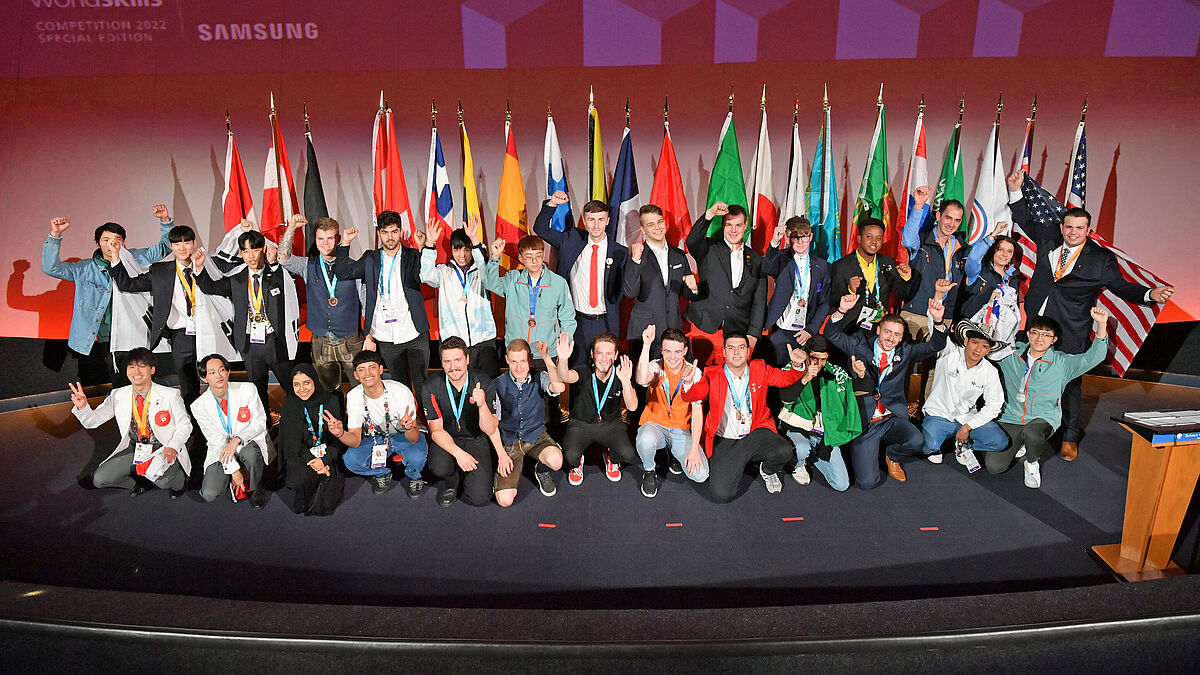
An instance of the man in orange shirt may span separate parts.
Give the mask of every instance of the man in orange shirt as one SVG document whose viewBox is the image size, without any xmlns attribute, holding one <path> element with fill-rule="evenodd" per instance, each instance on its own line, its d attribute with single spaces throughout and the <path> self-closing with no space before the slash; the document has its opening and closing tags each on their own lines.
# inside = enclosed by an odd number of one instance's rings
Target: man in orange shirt
<svg viewBox="0 0 1200 675">
<path fill-rule="evenodd" d="M 698 373 L 696 366 L 686 362 L 685 357 L 689 347 L 687 336 L 678 328 L 670 328 L 663 332 L 660 348 L 663 358 L 653 361 L 649 359 L 656 331 L 655 324 L 650 324 L 642 331 L 642 347 L 635 375 L 637 384 L 647 388 L 646 401 L 635 440 L 636 449 L 643 466 L 641 493 L 648 498 L 656 496 L 658 489 L 655 457 L 659 449 L 667 448 L 669 452 L 669 472 L 677 475 L 683 473 L 691 480 L 698 483 L 706 481 L 709 473 L 708 460 L 701 448 L 703 413 L 702 402 L 686 402 L 680 394 L 691 386 Z"/>
</svg>

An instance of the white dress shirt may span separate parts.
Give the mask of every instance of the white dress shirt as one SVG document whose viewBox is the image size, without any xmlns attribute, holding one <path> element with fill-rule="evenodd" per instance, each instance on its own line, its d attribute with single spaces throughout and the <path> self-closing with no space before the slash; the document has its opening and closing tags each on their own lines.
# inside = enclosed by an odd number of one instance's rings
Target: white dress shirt
<svg viewBox="0 0 1200 675">
<path fill-rule="evenodd" d="M 589 237 L 588 241 L 569 273 L 569 287 L 575 309 L 579 312 L 592 315 L 603 314 L 607 312 L 604 290 L 604 278 L 607 265 L 607 237 L 596 243 Z M 597 259 L 596 263 L 597 305 L 590 304 L 590 284 L 594 254 Z"/>
<path fill-rule="evenodd" d="M 669 274 L 668 251 L 668 246 L 665 242 L 661 248 L 655 246 L 646 240 L 644 250 L 653 254 L 659 267 L 664 287 L 668 285 Z"/>
<path fill-rule="evenodd" d="M 380 270 L 381 278 L 378 287 L 378 295 L 372 320 L 371 335 L 375 340 L 397 344 L 406 343 L 420 336 L 411 318 L 411 313 L 403 286 L 401 266 L 401 252 L 398 248 L 396 254 L 390 257 L 385 251 L 380 250 Z M 389 301 L 391 311 L 384 311 L 384 300 Z"/>
<path fill-rule="evenodd" d="M 741 439 L 750 433 L 752 421 L 752 409 L 748 409 L 746 398 L 748 391 L 750 370 L 748 363 L 741 377 L 734 376 L 731 370 L 725 369 L 728 385 L 728 391 L 721 420 L 715 432 L 716 436 L 729 439 Z M 741 399 L 737 402 L 742 406 L 743 421 L 738 422 L 738 410 L 735 399 Z"/>
<path fill-rule="evenodd" d="M 166 323 L 167 329 L 182 329 L 186 327 L 188 314 L 186 296 L 181 278 L 186 278 L 184 270 L 191 267 L 180 264 L 176 259 L 176 267 L 170 308 Z"/>
<path fill-rule="evenodd" d="M 807 316 L 807 303 L 801 306 L 800 301 L 805 299 L 800 295 L 808 290 L 811 280 L 811 262 L 807 251 L 801 254 L 795 254 L 791 262 L 794 270 L 798 265 L 800 272 L 800 294 L 793 281 L 793 291 L 787 307 L 776 324 L 780 329 L 797 330 L 804 328 Z"/>
<path fill-rule="evenodd" d="M 735 246 L 730 244 L 726 240 L 726 245 L 730 246 L 730 258 L 732 287 L 736 289 L 742 280 L 744 263 L 743 257 L 744 253 L 744 245 L 740 243 Z"/>
</svg>

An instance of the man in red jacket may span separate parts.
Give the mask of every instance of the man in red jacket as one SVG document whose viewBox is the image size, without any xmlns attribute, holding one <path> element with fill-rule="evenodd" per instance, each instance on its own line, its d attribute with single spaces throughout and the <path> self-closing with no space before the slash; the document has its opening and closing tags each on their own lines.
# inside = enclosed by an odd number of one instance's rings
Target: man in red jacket
<svg viewBox="0 0 1200 675">
<path fill-rule="evenodd" d="M 709 487 L 711 497 L 718 502 L 729 502 L 736 496 L 739 480 L 747 464 L 756 463 L 769 493 L 780 493 L 782 484 L 777 474 L 790 459 L 793 451 L 791 443 L 778 434 L 772 412 L 767 408 L 767 387 L 785 387 L 799 380 L 805 372 L 805 355 L 803 351 L 787 346 L 793 370 L 785 371 L 769 366 L 762 360 L 749 361 L 749 341 L 745 333 L 725 332 L 723 347 L 725 364 L 706 367 L 698 381 L 682 394 L 685 401 L 707 401 L 704 428 L 704 447 L 709 460 Z"/>
</svg>

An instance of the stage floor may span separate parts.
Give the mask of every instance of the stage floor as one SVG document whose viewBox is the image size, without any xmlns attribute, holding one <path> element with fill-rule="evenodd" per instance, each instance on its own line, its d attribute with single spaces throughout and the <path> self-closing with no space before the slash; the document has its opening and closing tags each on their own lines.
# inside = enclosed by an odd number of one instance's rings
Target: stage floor
<svg viewBox="0 0 1200 675">
<path fill-rule="evenodd" d="M 1084 386 L 1086 434 L 1078 461 L 1050 460 L 1043 465 L 1043 488 L 1035 491 L 1023 486 L 1020 468 L 995 477 L 982 470 L 971 476 L 950 457 L 941 466 L 922 461 L 907 464 L 908 482 L 890 480 L 873 491 L 834 492 L 818 478 L 804 488 L 785 478 L 782 494 L 768 495 L 757 477 L 744 476 L 745 493 L 730 505 L 714 504 L 680 477 L 668 477 L 654 500 L 639 495 L 636 470 L 626 469 L 620 483 L 608 482 L 600 468 L 589 464 L 584 485 L 571 488 L 560 474 L 557 496 L 544 498 L 527 477 L 512 508 L 437 507 L 432 492 L 410 501 L 399 487 L 375 497 L 362 479 L 348 478 L 345 501 L 330 518 L 305 518 L 290 512 L 288 491 L 274 494 L 264 511 L 222 500 L 206 505 L 194 490 L 174 503 L 160 490 L 131 499 L 124 490 L 81 489 L 79 478 L 116 445 L 114 425 L 91 433 L 81 428 L 65 403 L 0 415 L 0 440 L 6 468 L 0 476 L 0 575 L 4 580 L 98 589 L 272 601 L 422 606 L 531 607 L 707 607 L 806 604 L 932 597 L 1093 585 L 1111 580 L 1087 552 L 1092 545 L 1119 541 L 1129 457 L 1129 436 L 1108 418 L 1128 410 L 1200 406 L 1200 389 L 1088 376 Z"/>
</svg>

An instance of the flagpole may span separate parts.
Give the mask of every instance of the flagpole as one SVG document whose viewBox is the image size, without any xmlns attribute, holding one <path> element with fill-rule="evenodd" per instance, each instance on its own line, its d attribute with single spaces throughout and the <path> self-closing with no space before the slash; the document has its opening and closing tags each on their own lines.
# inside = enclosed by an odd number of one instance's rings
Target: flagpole
<svg viewBox="0 0 1200 675">
<path fill-rule="evenodd" d="M 734 99 L 734 94 L 733 85 L 731 85 L 730 92 L 728 99 L 729 113 L 731 114 L 733 113 Z"/>
<path fill-rule="evenodd" d="M 307 109 L 306 102 L 302 102 L 302 106 L 305 129 L 305 134 L 307 138 L 311 136 L 310 124 L 310 120 L 309 115 Z"/>
<path fill-rule="evenodd" d="M 826 211 L 828 204 L 826 190 L 828 165 L 825 160 L 827 154 L 830 154 L 828 150 L 829 139 L 828 136 L 828 124 L 830 112 L 830 105 L 828 97 L 827 83 L 824 83 L 823 102 L 822 136 L 823 140 L 821 163 L 821 187 L 820 209 L 819 214 L 823 228 L 827 215 Z"/>
<path fill-rule="evenodd" d="M 270 92 L 270 109 L 269 118 L 272 130 L 272 140 L 274 148 L 273 154 L 275 165 L 278 185 L 277 200 L 281 220 L 285 217 L 283 197 L 283 191 L 288 187 L 282 172 L 282 168 L 280 160 L 280 137 L 278 126 L 275 102 L 274 103 L 273 92 Z M 286 227 L 286 223 L 280 223 L 281 227 Z"/>
<path fill-rule="evenodd" d="M 630 113 L 629 98 L 627 97 L 625 104 L 625 114 L 626 128 L 628 129 L 630 126 Z"/>
<path fill-rule="evenodd" d="M 227 109 L 225 111 L 225 121 L 227 130 L 227 134 L 232 136 L 231 123 L 230 119 L 230 115 Z"/>
<path fill-rule="evenodd" d="M 1089 95 L 1085 92 L 1085 99 L 1082 107 L 1081 116 L 1081 120 L 1080 122 L 1082 125 L 1085 121 L 1086 115 L 1088 108 L 1088 99 Z"/>
<path fill-rule="evenodd" d="M 437 114 L 436 103 L 436 99 L 431 99 L 431 125 L 432 129 L 436 131 L 436 120 Z"/>
</svg>

